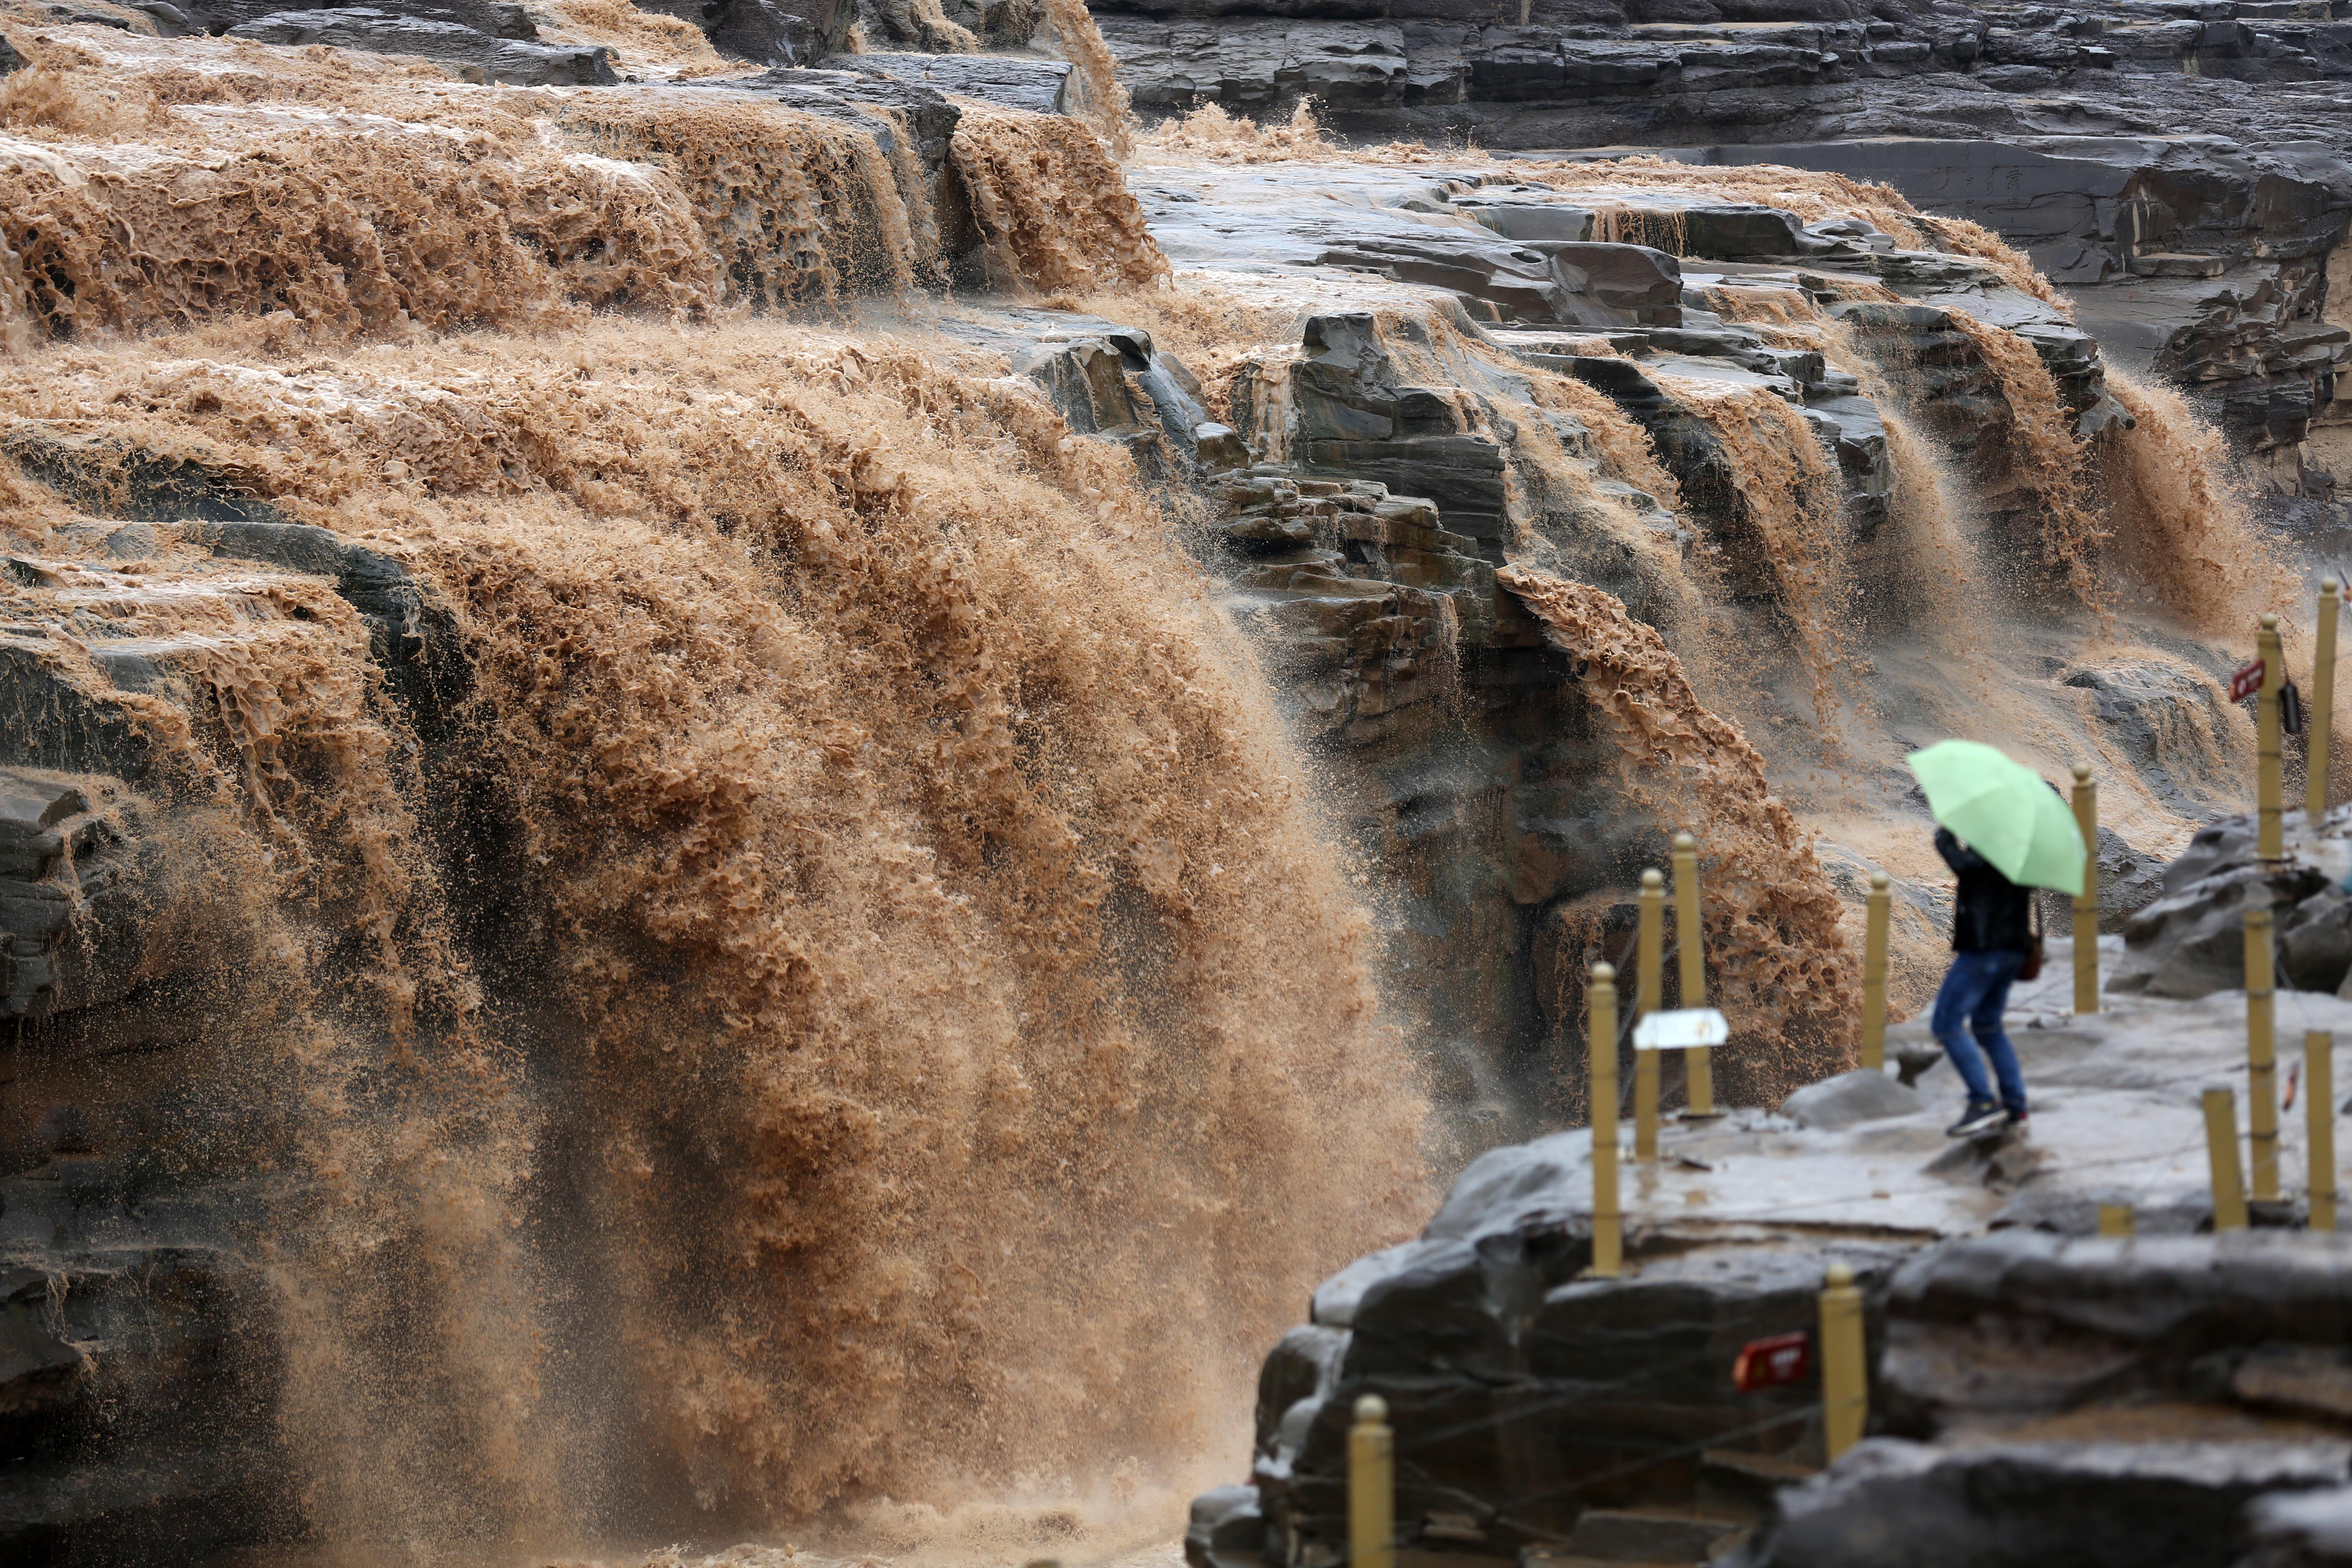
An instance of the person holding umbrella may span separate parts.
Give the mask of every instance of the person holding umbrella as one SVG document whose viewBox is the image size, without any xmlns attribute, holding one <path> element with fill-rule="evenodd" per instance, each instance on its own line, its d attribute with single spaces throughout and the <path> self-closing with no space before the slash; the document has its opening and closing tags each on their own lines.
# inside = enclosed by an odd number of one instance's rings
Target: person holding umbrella
<svg viewBox="0 0 2352 1568">
<path fill-rule="evenodd" d="M 2029 1110 L 2021 1071 L 2001 1020 L 2009 993 L 2041 939 L 2031 928 L 2031 888 L 2046 887 L 2080 896 L 2086 857 L 2080 831 L 2066 804 L 2042 777 L 1990 746 L 1951 739 L 1914 753 L 1906 761 L 1939 825 L 1936 846 L 1958 879 L 1954 915 L 1953 958 L 1934 1005 L 1930 1028 L 1968 1089 L 1968 1107 L 1948 1133 L 1969 1138 L 2027 1122 Z"/>
</svg>

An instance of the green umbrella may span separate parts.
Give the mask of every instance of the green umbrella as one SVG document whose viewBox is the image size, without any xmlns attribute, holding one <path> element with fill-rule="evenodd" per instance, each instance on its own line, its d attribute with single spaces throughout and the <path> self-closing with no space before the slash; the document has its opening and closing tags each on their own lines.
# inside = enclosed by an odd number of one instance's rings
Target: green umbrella
<svg viewBox="0 0 2352 1568">
<path fill-rule="evenodd" d="M 2053 889 L 2080 897 L 2086 853 L 2070 807 L 2041 776 L 1990 745 L 1948 739 L 1910 755 L 1906 761 L 1925 792 L 1933 816 L 2018 885 Z"/>
</svg>

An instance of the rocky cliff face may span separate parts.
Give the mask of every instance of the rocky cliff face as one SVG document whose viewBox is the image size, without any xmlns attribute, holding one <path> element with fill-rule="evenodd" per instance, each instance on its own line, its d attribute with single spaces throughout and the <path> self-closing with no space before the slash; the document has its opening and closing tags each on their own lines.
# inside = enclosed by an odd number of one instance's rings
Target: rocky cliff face
<svg viewBox="0 0 2352 1568">
<path fill-rule="evenodd" d="M 0 589 L 0 1015 L 16 1021 L 0 1194 L 13 1549 L 61 1560 L 298 1538 L 481 1540 L 572 1516 L 621 1532 L 772 1523 L 873 1502 L 871 1474 L 925 1504 L 1040 1468 L 1192 1463 L 1160 1444 L 1171 1389 L 1244 1387 L 1313 1277 L 1411 1226 L 1423 1175 L 1585 1112 L 1584 972 L 1626 956 L 1634 879 L 1685 827 L 1701 838 L 1709 993 L 1734 1018 L 1718 1090 L 1751 1111 L 1849 1065 L 1854 966 L 1843 927 L 1874 864 L 1899 877 L 1902 984 L 1916 1003 L 1939 945 L 1937 889 L 1899 756 L 1938 733 L 2000 728 L 2041 767 L 2099 767 L 2118 867 L 2161 858 L 2236 796 L 2251 737 L 2214 685 L 2253 609 L 2294 599 L 2294 572 L 2219 489 L 2213 444 L 2105 339 L 2091 301 L 2138 300 L 2169 325 L 2143 366 L 2310 413 L 2233 430 L 2316 494 L 2333 176 L 2173 139 L 2109 148 L 2112 192 L 2028 243 L 2081 298 L 1916 180 L 1836 148 L 1602 160 L 1334 144 L 1310 124 L 1186 121 L 1114 163 L 1084 15 L 956 6 L 792 11 L 750 3 L 705 11 L 240 12 L 15 27 L 23 73 L 0 97 L 10 360 L 0 370 L 8 553 Z M 1485 1384 L 1565 1401 L 1544 1442 L 1622 1418 L 1644 1446 L 1731 1416 L 1710 1384 L 1637 1409 L 1581 1386 L 1647 1332 L 1579 1286 L 1567 1199 L 1535 1217 L 1460 1213 L 1394 1265 L 1417 1283 L 1326 1304 L 1276 1359 L 1266 1423 L 1317 1398 L 1257 1515 L 1302 1542 L 1328 1536 L 1340 1381 L 1433 1379 L 1457 1349 Z M 1662 115 L 1709 90 L 1810 138 L 1843 133 L 1796 110 L 1880 48 L 1889 93 L 2006 68 L 1969 17 L 1728 21 L 1521 16 L 1508 68 L 1486 18 L 1285 19 L 1284 27 L 1451 28 L 1467 113 Z M 1635 1315 L 1694 1357 L 1800 1309 L 1810 1255 L 1795 1243 L 1661 1268 Z M 1429 1517 L 1494 1551 L 1574 1530 L 1575 1505 L 1514 1513 L 1463 1474 L 1431 1472 Z M 1101 18 L 1243 46 L 1265 17 Z M 1378 1324 L 1473 1304 L 1443 1355 Z M 1654 75 L 1591 93 L 1564 74 L 1570 46 Z M 1345 110 L 1385 132 L 1454 124 L 1403 99 Z M 1156 100 L 1141 44 L 1124 54 L 1127 90 Z M 2233 302 L 2129 291 L 2221 280 Z M 1218 1261 L 1169 1289 L 1171 1250 Z M 1001 1414 L 1050 1386 L 1052 1420 Z"/>
<path fill-rule="evenodd" d="M 2325 499 L 2347 471 L 2335 372 L 2352 353 L 2327 283 L 2352 204 L 2341 107 L 2325 84 L 2352 77 L 2352 26 L 2317 6 L 2134 5 L 2067 8 L 1897 5 L 1720 10 L 1694 5 L 1534 7 L 1520 16 L 1457 14 L 1459 7 L 1322 5 L 1102 6 L 1101 18 L 1134 102 L 1148 112 L 1181 112 L 1203 104 L 1278 118 L 1304 98 L 1349 134 L 1452 137 L 1510 150 L 1652 149 L 1689 163 L 1791 164 L 1889 183 L 1927 212 L 1967 218 L 2002 234 L 2075 298 L 2081 321 L 2124 367 L 2180 382 L 2202 400 L 2279 493 Z"/>
</svg>

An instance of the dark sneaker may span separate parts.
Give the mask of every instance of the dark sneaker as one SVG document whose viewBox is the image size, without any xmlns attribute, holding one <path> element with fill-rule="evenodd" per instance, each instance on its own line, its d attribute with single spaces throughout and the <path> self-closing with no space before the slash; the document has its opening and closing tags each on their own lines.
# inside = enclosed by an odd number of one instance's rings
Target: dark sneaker
<svg viewBox="0 0 2352 1568">
<path fill-rule="evenodd" d="M 2009 1113 L 1997 1102 L 1979 1102 L 1971 1104 L 1959 1121 L 1948 1129 L 1948 1135 L 1954 1138 L 1969 1138 L 2000 1130 L 2008 1124 Z"/>
<path fill-rule="evenodd" d="M 2011 1131 L 2022 1133 L 2030 1131 L 2030 1113 L 2023 1110 L 2008 1110 L 2004 1111 L 2008 1125 Z"/>
</svg>

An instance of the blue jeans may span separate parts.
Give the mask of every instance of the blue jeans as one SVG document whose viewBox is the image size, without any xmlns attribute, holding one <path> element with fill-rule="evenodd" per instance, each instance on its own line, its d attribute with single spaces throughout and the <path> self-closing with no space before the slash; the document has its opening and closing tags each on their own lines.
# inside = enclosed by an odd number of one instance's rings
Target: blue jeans
<svg viewBox="0 0 2352 1568">
<path fill-rule="evenodd" d="M 1966 1084 L 1971 1105 L 1997 1102 L 2021 1115 L 2027 1109 L 2025 1088 L 2014 1050 L 2001 1022 L 2008 994 L 2022 963 L 2024 954 L 2015 951 L 1956 952 L 1932 1010 L 1931 1030 Z M 2000 1092 L 1988 1081 L 1985 1058 L 1990 1058 Z"/>
</svg>

